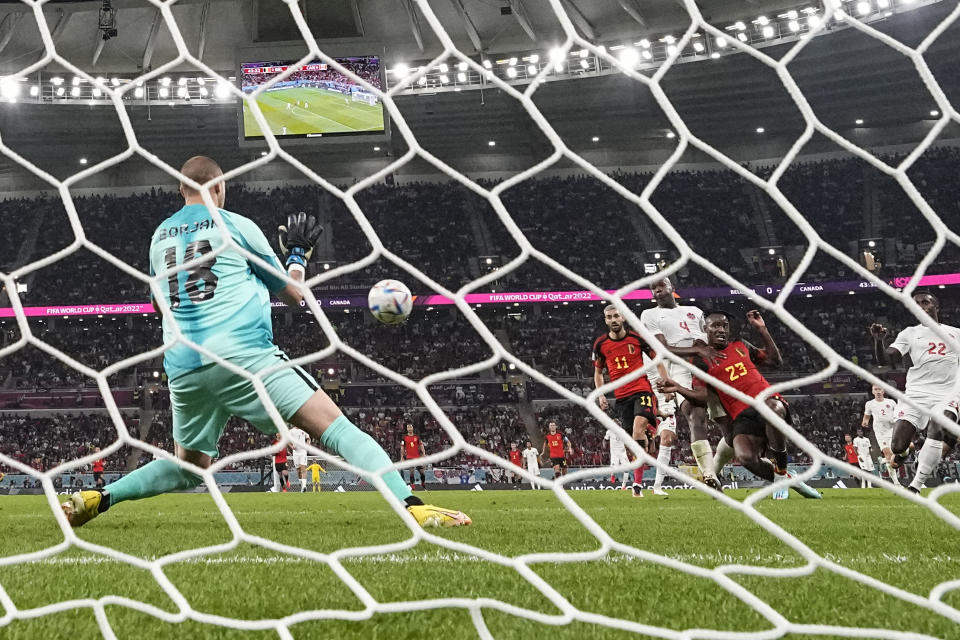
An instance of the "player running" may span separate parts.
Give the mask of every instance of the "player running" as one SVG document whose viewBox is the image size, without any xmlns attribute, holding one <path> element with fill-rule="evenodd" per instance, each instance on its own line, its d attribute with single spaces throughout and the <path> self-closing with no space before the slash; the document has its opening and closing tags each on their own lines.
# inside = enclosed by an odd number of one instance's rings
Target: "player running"
<svg viewBox="0 0 960 640">
<path fill-rule="evenodd" d="M 604 308 L 604 319 L 609 331 L 596 339 L 593 345 L 594 379 L 596 389 L 604 384 L 603 370 L 606 369 L 612 382 L 645 366 L 644 355 L 652 359 L 657 354 L 636 332 L 627 329 L 620 313 L 613 304 Z M 621 424 L 625 431 L 632 431 L 632 437 L 646 451 L 652 451 L 652 437 L 648 437 L 648 430 L 655 430 L 657 411 L 657 400 L 647 375 L 643 375 L 615 389 L 616 407 L 620 412 Z M 633 497 L 642 497 L 642 479 L 643 467 L 634 470 Z M 602 394 L 598 399 L 599 406 L 605 412 L 608 408 L 608 401 Z M 666 369 L 661 365 L 657 366 L 662 378 L 667 378 Z"/>
<path fill-rule="evenodd" d="M 289 359 L 274 343 L 269 293 L 274 293 L 289 306 L 297 307 L 303 298 L 300 290 L 279 276 L 286 271 L 291 279 L 303 282 L 311 255 L 323 229 L 303 213 L 289 216 L 287 225 L 279 228 L 281 249 L 286 261 L 280 262 L 257 225 L 247 218 L 223 209 L 226 184 L 222 181 L 209 187 L 209 195 L 219 208 L 223 229 L 214 221 L 199 192 L 183 182 L 179 187 L 186 206 L 161 223 L 151 238 L 150 275 L 184 265 L 198 257 L 202 260 L 169 275 L 164 292 L 171 314 L 163 316 L 164 366 L 169 382 L 176 457 L 199 468 L 208 468 L 218 453 L 217 444 L 227 419 L 233 415 L 246 419 L 266 434 L 278 432 L 250 381 L 213 362 L 185 344 L 174 342 L 176 332 L 253 375 L 273 368 L 261 381 L 282 419 L 306 431 L 312 439 L 361 470 L 372 473 L 386 470 L 381 477 L 387 488 L 422 526 L 458 526 L 472 523 L 464 513 L 424 505 L 411 491 L 376 440 L 353 425 L 307 373 L 295 366 L 273 369 Z M 173 491 L 193 489 L 204 481 L 202 477 L 172 461 L 159 458 L 100 490 L 76 492 L 62 507 L 71 526 L 78 527 L 123 501 L 140 499 Z M 212 159 L 197 155 L 186 162 L 180 173 L 203 185 L 223 176 L 221 169 Z M 227 232 L 235 243 L 262 260 L 269 268 L 254 262 L 226 244 L 220 233 Z M 216 256 L 208 255 L 219 247 L 224 250 Z"/>
<path fill-rule="evenodd" d="M 890 447 L 895 420 L 895 402 L 885 398 L 884 389 L 874 384 L 871 389 L 874 398 L 865 403 L 864 412 L 860 427 L 865 429 L 872 426 L 877 443 L 884 456 L 890 481 L 899 486 L 899 475 L 898 470 L 892 466 L 893 454 Z"/>
<path fill-rule="evenodd" d="M 888 331 L 882 324 L 874 323 L 870 328 L 877 365 L 898 366 L 902 363 L 908 369 L 904 396 L 915 404 L 930 413 L 943 415 L 954 423 L 958 417 L 955 386 L 960 359 L 954 348 L 943 340 L 930 328 L 922 324 L 904 328 L 890 345 L 884 348 L 884 338 Z M 940 462 L 942 456 L 956 444 L 956 436 L 930 420 L 928 414 L 903 402 L 898 402 L 895 409 L 896 421 L 894 425 L 890 447 L 893 454 L 892 467 L 898 469 L 909 454 L 908 450 L 917 432 L 927 430 L 926 439 L 917 457 L 917 470 L 908 490 L 918 493 Z M 960 342 L 960 330 L 939 322 L 940 303 L 932 293 L 916 292 L 913 296 L 914 302 L 940 326 L 941 331 Z"/>
<path fill-rule="evenodd" d="M 671 280 L 665 277 L 651 284 L 651 293 L 657 306 L 643 311 L 639 317 L 643 327 L 652 334 L 673 354 L 687 358 L 698 356 L 707 362 L 721 358 L 717 352 L 708 346 L 702 329 L 703 313 L 697 306 L 678 305 Z M 719 491 L 720 485 L 714 465 L 713 454 L 707 435 L 706 408 L 685 401 L 680 395 L 675 404 L 658 397 L 662 415 L 668 416 L 659 424 L 658 433 L 660 444 L 658 458 L 658 468 L 654 485 L 654 495 L 658 493 L 665 475 L 663 469 L 669 465 L 673 448 L 677 443 L 675 407 L 679 407 L 690 431 L 691 450 L 706 484 Z M 669 378 L 688 388 L 692 387 L 692 374 L 682 366 L 666 362 Z M 651 373 L 651 383 L 656 391 L 657 374 Z"/>
<path fill-rule="evenodd" d="M 539 459 L 540 461 L 540 454 L 536 448 L 534 448 L 531 441 L 526 441 L 526 447 L 521 454 L 526 463 L 527 472 L 538 478 L 540 474 Z M 531 489 L 540 489 L 540 483 L 537 481 L 531 480 Z"/>
<path fill-rule="evenodd" d="M 568 438 L 564 435 L 558 432 L 557 423 L 552 420 L 548 425 L 548 432 L 545 437 L 543 448 L 541 455 L 545 457 L 549 448 L 549 455 L 555 475 L 555 479 L 567 474 L 567 462 L 566 457 L 567 453 L 572 459 L 573 453 L 572 446 Z"/>
<path fill-rule="evenodd" d="M 603 439 L 609 441 L 610 457 L 610 466 L 612 467 L 629 464 L 630 463 L 625 444 L 619 436 L 608 430 Z M 620 489 L 625 489 L 629 478 L 629 472 L 623 471 L 622 482 Z M 615 482 L 615 477 L 611 475 L 611 482 Z"/>
<path fill-rule="evenodd" d="M 859 435 L 851 440 L 858 457 L 858 462 L 861 470 L 866 471 L 872 474 L 876 472 L 871 453 L 871 443 L 869 439 L 865 437 L 862 431 Z M 861 478 L 861 488 L 867 488 L 873 486 L 868 479 Z M 847 434 L 847 438 L 851 437 Z"/>
<path fill-rule="evenodd" d="M 293 463 L 300 481 L 300 492 L 306 492 L 307 451 L 305 446 L 311 444 L 311 440 L 308 434 L 297 426 L 290 430 L 290 438 L 293 457 Z"/>
<path fill-rule="evenodd" d="M 764 349 L 759 349 L 741 340 L 727 342 L 730 331 L 729 315 L 724 312 L 712 312 L 706 315 L 706 327 L 707 343 L 725 357 L 704 363 L 707 373 L 715 379 L 720 380 L 748 396 L 755 398 L 770 385 L 758 369 L 758 364 L 776 368 L 782 364 L 782 357 L 758 310 L 747 312 L 747 319 L 764 341 Z M 743 466 L 762 479 L 772 482 L 781 477 L 788 477 L 786 444 L 785 437 L 775 426 L 767 422 L 755 408 L 727 394 L 721 388 L 716 388 L 719 399 L 731 420 L 729 432 L 724 435 L 736 456 Z M 678 393 L 702 406 L 706 405 L 708 397 L 707 385 L 700 378 L 693 378 L 693 388 L 684 387 L 671 380 L 661 382 L 661 391 Z M 782 419 L 790 425 L 791 419 L 788 405 L 780 394 L 774 394 L 766 399 L 766 404 Z M 820 493 L 803 483 L 794 483 L 793 488 L 805 498 L 821 498 Z M 762 457 L 769 446 L 773 453 L 773 461 Z"/>
<path fill-rule="evenodd" d="M 401 456 L 401 460 L 413 460 L 425 456 L 425 448 L 422 441 L 419 436 L 414 433 L 414 425 L 409 423 L 406 426 L 406 434 L 402 437 Z M 420 475 L 422 489 L 426 491 L 426 481 L 425 466 L 422 465 L 408 469 L 409 477 L 409 484 L 413 487 L 415 478 L 414 471 L 418 471 Z"/>
</svg>

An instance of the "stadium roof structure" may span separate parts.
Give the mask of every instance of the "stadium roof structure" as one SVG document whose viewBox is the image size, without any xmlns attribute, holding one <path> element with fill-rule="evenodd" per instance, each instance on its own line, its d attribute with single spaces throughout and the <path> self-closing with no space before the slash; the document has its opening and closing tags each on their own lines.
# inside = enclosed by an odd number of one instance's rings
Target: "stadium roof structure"
<svg viewBox="0 0 960 640">
<path fill-rule="evenodd" d="M 929 129 L 941 110 L 908 59 L 882 43 L 851 28 L 837 28 L 811 41 L 789 68 L 811 106 L 826 123 L 863 144 L 917 142 Z M 664 78 L 665 92 L 692 131 L 717 146 L 751 145 L 753 157 L 773 157 L 785 144 L 770 146 L 766 141 L 795 139 L 804 125 L 798 109 L 772 69 L 744 54 L 710 56 L 687 50 Z M 534 101 L 562 137 L 577 151 L 611 150 L 623 153 L 673 147 L 669 121 L 646 88 L 588 52 L 589 70 L 557 74 L 537 90 Z M 519 103 L 488 82 L 446 88 L 433 81 L 396 98 L 399 107 L 423 146 L 444 158 L 459 155 L 521 155 L 534 161 L 547 155 L 551 147 Z M 110 0 L 118 35 L 104 41 L 100 27 L 101 2 L 49 1 L 42 8 L 59 53 L 94 76 L 128 81 L 177 57 L 172 38 L 154 6 L 143 0 Z M 563 40 L 560 27 L 546 0 L 434 0 L 430 5 L 461 51 L 479 64 L 488 59 L 499 76 L 515 56 L 520 74 L 510 83 L 522 86 L 531 55 L 538 55 L 538 67 L 550 63 L 549 52 Z M 32 100 L 25 90 L 15 104 L 0 98 L 0 133 L 13 150 L 73 172 L 79 153 L 102 159 L 125 147 L 116 116 L 107 100 L 72 100 L 69 84 L 62 100 Z M 391 74 L 402 63 L 415 70 L 442 51 L 437 39 L 409 0 L 302 0 L 303 12 L 322 45 L 382 46 Z M 227 77 L 236 75 L 237 47 L 289 42 L 296 34 L 280 0 L 180 0 L 171 8 L 188 47 L 210 67 Z M 199 136 L 219 156 L 248 161 L 255 152 L 238 148 L 236 104 L 230 99 L 156 100 L 156 77 L 146 83 L 142 100 L 130 94 L 129 113 L 144 146 L 170 161 L 196 150 Z M 592 43 L 613 51 L 648 40 L 663 52 L 690 22 L 677 0 L 561 0 L 581 34 Z M 737 37 L 736 23 L 743 22 L 751 42 L 776 59 L 796 40 L 787 30 L 791 13 L 819 7 L 791 2 L 700 1 L 698 5 L 709 22 Z M 9 74 L 36 63 L 44 48 L 31 9 L 22 3 L 0 0 L 0 73 Z M 883 15 L 879 0 L 869 0 L 872 26 L 914 47 L 951 11 L 953 2 L 889 0 L 890 16 Z M 960 23 L 949 27 L 931 47 L 925 58 L 949 100 L 960 96 Z M 337 155 L 306 148 L 300 154 L 321 164 L 371 158 L 371 144 L 338 144 Z M 169 70 L 173 79 L 188 78 L 190 91 L 199 91 L 197 70 L 183 67 Z M 24 83 L 48 82 L 63 71 L 52 63 Z M 405 145 L 396 135 L 380 153 L 401 154 Z M 766 38 L 761 16 L 778 26 L 776 37 Z M 952 124 L 942 137 L 960 137 Z M 82 136 L 78 123 L 96 135 Z M 844 4 L 856 16 L 856 1 Z"/>
</svg>

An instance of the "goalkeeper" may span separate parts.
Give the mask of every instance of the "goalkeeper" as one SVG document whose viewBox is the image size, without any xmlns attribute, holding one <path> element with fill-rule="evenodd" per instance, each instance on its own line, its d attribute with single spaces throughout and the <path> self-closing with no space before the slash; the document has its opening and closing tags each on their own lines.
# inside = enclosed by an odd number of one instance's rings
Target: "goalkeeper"
<svg viewBox="0 0 960 640">
<path fill-rule="evenodd" d="M 298 306 L 303 298 L 299 290 L 279 277 L 285 268 L 292 280 L 303 281 L 310 256 L 323 228 L 303 213 L 289 216 L 287 225 L 279 227 L 281 249 L 286 257 L 282 265 L 254 221 L 223 209 L 226 183 L 221 182 L 209 188 L 232 242 L 271 265 L 269 269 L 253 263 L 231 246 L 219 254 L 202 260 L 225 242 L 199 192 L 185 184 L 179 186 L 186 205 L 162 223 L 153 234 L 150 250 L 150 275 L 201 257 L 201 262 L 169 276 L 166 291 L 171 314 L 184 337 L 253 375 L 289 359 L 273 342 L 270 291 L 290 306 Z M 176 457 L 201 468 L 208 468 L 218 453 L 218 441 L 230 416 L 245 418 L 263 432 L 274 435 L 277 431 L 251 381 L 230 371 L 183 344 L 175 343 L 171 317 L 164 316 L 165 369 L 169 380 Z M 266 392 L 284 420 L 306 431 L 313 439 L 362 470 L 375 473 L 391 466 L 391 459 L 373 439 L 350 422 L 310 376 L 294 365 L 262 377 Z M 71 526 L 78 527 L 120 503 L 199 486 L 203 478 L 167 459 L 150 463 L 101 489 L 74 493 L 62 506 Z M 390 470 L 381 475 L 388 489 L 422 526 L 458 526 L 472 523 L 464 513 L 428 506 L 413 495 L 397 470 Z M 219 166 L 208 157 L 196 156 L 186 162 L 180 173 L 202 185 L 223 175 Z"/>
</svg>

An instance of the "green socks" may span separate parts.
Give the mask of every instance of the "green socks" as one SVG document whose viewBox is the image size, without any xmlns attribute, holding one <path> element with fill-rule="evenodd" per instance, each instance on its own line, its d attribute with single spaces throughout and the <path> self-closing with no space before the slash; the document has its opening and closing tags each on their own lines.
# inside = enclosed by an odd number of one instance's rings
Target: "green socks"
<svg viewBox="0 0 960 640">
<path fill-rule="evenodd" d="M 175 463 L 167 460 L 155 460 L 150 463 L 132 472 L 115 482 L 104 487 L 104 491 L 109 494 L 109 506 L 128 500 L 135 500 L 154 496 L 173 491 L 189 489 L 196 487 L 202 482 L 201 476 L 192 473 L 182 468 Z"/>
<path fill-rule="evenodd" d="M 344 458 L 348 463 L 366 471 L 375 472 L 391 466 L 392 462 L 384 450 L 372 437 L 355 426 L 346 417 L 341 415 L 325 430 L 321 438 L 321 444 Z M 412 495 L 410 489 L 397 470 L 392 470 L 381 475 L 391 493 L 401 501 L 407 502 Z"/>
</svg>

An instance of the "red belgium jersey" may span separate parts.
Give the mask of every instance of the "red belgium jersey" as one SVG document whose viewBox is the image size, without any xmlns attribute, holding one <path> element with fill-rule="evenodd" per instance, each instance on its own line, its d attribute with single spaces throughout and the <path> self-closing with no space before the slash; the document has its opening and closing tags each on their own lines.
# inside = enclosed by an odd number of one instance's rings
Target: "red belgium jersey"
<svg viewBox="0 0 960 640">
<path fill-rule="evenodd" d="M 92 471 L 95 473 L 102 473 L 104 470 L 104 463 L 103 459 L 99 459 L 93 462 Z"/>
<path fill-rule="evenodd" d="M 755 397 L 770 385 L 757 368 L 756 364 L 751 360 L 748 347 L 741 341 L 736 341 L 729 344 L 718 352 L 725 354 L 727 358 L 709 366 L 706 373 L 727 384 L 750 397 Z M 721 389 L 716 389 L 720 402 L 731 419 L 735 419 L 742 412 L 751 406 L 725 393 Z M 761 363 L 765 358 L 765 351 L 757 351 L 758 359 Z M 704 386 L 703 382 L 698 378 L 694 378 L 694 386 Z"/>
<path fill-rule="evenodd" d="M 420 439 L 418 435 L 403 435 L 403 446 L 406 459 L 411 459 L 420 457 Z"/>
<path fill-rule="evenodd" d="M 549 450 L 549 454 L 551 458 L 564 458 L 564 435 L 559 433 L 553 434 L 548 433 L 545 437 Z"/>
<path fill-rule="evenodd" d="M 859 460 L 859 457 L 855 447 L 851 444 L 845 444 L 844 447 L 846 454 L 848 463 L 854 465 L 858 464 Z"/>
<path fill-rule="evenodd" d="M 522 456 L 520 451 L 511 449 L 509 452 L 509 459 L 511 463 L 517 466 L 522 466 Z"/>
<path fill-rule="evenodd" d="M 274 462 L 277 464 L 286 464 L 288 459 L 287 454 L 287 448 L 285 447 L 274 455 Z M 274 444 L 277 444 L 279 441 L 279 436 L 274 440 Z"/>
<path fill-rule="evenodd" d="M 617 339 L 610 337 L 609 332 L 596 339 L 593 346 L 593 359 L 595 367 L 600 370 L 606 368 L 612 382 L 642 367 L 644 354 L 651 358 L 655 357 L 655 352 L 636 332 L 628 330 L 623 338 Z M 615 398 L 624 398 L 639 392 L 651 392 L 652 388 L 648 379 L 645 375 L 614 389 Z"/>
</svg>

